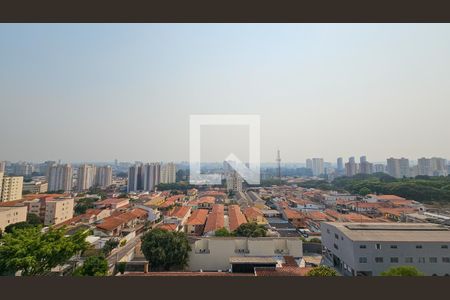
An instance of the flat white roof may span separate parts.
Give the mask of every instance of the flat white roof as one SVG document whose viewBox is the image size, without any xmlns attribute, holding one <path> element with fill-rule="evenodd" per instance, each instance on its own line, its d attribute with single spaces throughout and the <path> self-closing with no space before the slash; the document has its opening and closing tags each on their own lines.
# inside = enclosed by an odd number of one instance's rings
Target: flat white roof
<svg viewBox="0 0 450 300">
<path fill-rule="evenodd" d="M 450 229 L 442 225 L 427 223 L 373 223 L 325 222 L 323 223 L 335 227 L 351 240 L 356 241 L 380 241 L 403 242 L 442 242 L 446 243 L 450 242 Z"/>
</svg>

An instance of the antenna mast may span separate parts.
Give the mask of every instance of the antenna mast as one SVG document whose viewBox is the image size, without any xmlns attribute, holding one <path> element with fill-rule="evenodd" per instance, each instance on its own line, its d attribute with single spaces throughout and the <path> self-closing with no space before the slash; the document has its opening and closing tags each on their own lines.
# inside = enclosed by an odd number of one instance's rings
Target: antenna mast
<svg viewBox="0 0 450 300">
<path fill-rule="evenodd" d="M 281 182 L 281 160 L 280 151 L 278 148 L 277 152 L 277 156 L 276 161 L 278 165 L 278 178 Z"/>
</svg>

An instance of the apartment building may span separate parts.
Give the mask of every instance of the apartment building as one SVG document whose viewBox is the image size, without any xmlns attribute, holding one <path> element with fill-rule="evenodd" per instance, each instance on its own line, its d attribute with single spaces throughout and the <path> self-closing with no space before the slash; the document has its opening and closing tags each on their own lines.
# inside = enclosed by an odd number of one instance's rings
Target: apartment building
<svg viewBox="0 0 450 300">
<path fill-rule="evenodd" d="M 3 173 L 0 173 L 0 202 L 3 202 L 19 200 L 22 198 L 23 180 L 23 176 L 4 176 Z"/>
<path fill-rule="evenodd" d="M 387 161 L 386 172 L 390 175 L 396 178 L 410 177 L 410 167 L 409 160 L 406 158 L 402 158 L 398 159 L 394 158 L 388 158 Z"/>
<path fill-rule="evenodd" d="M 191 245 L 191 250 L 189 254 L 188 270 L 193 271 L 227 271 L 233 268 L 233 264 L 237 263 L 241 263 L 253 264 L 267 260 L 275 261 L 280 260 L 285 256 L 291 256 L 297 259 L 301 259 L 303 255 L 302 242 L 299 238 L 289 238 L 263 237 L 257 238 L 235 237 L 210 237 L 206 238 L 200 238 L 194 241 Z"/>
<path fill-rule="evenodd" d="M 33 213 L 39 216 L 43 221 L 45 226 L 56 225 L 65 222 L 73 217 L 74 207 L 74 199 L 67 197 L 54 198 L 50 197 L 42 197 L 44 198 L 30 200 L 25 202 L 28 207 L 29 213 Z"/>
<path fill-rule="evenodd" d="M 175 183 L 176 181 L 176 167 L 175 163 L 167 163 L 161 166 L 161 177 L 160 182 L 163 183 Z"/>
<path fill-rule="evenodd" d="M 4 231 L 7 226 L 13 224 L 26 221 L 27 213 L 27 207 L 25 206 L 14 206 L 10 207 L 0 207 L 0 231 Z"/>
<path fill-rule="evenodd" d="M 77 176 L 77 191 L 80 192 L 87 190 L 93 186 L 95 181 L 96 167 L 92 165 L 84 164 L 83 164 L 79 166 Z"/>
<path fill-rule="evenodd" d="M 30 182 L 24 182 L 23 185 L 23 191 L 32 194 L 46 193 L 48 190 L 48 183 L 44 181 L 32 181 Z"/>
<path fill-rule="evenodd" d="M 62 165 L 50 165 L 48 173 L 49 173 L 48 178 L 48 191 L 60 191 L 68 192 L 72 191 L 73 181 L 73 171 L 72 166 L 68 164 Z"/>
<path fill-rule="evenodd" d="M 417 224 L 409 223 L 352 223 L 322 222 L 321 227 L 323 248 L 325 258 L 346 276 L 377 276 L 391 267 L 402 266 L 413 266 L 426 275 L 450 275 L 450 229 L 441 225 L 426 223 Z"/>
<path fill-rule="evenodd" d="M 105 188 L 111 185 L 112 185 L 112 167 L 110 166 L 102 166 L 96 168 L 95 180 L 95 184 L 94 185 L 104 189 Z"/>
</svg>

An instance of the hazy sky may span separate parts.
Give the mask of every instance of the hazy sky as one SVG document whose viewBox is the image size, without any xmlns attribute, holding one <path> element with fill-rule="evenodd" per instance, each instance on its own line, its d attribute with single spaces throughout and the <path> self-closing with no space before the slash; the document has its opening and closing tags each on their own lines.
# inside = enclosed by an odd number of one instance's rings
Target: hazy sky
<svg viewBox="0 0 450 300">
<path fill-rule="evenodd" d="M 309 157 L 323 157 L 329 162 L 339 157 L 367 155 L 369 161 L 383 161 L 389 156 L 404 156 L 413 159 L 423 156 L 439 156 L 450 158 L 450 25 L 446 24 L 342 24 L 338 25 L 304 24 L 125 24 L 121 25 L 105 24 L 0 24 L 0 160 L 15 160 L 112 161 L 172 161 L 189 160 L 189 114 L 259 114 L 261 118 L 261 155 L 263 161 L 273 161 L 279 147 L 284 161 L 303 161 Z M 205 128 L 201 151 L 207 159 L 221 161 L 230 151 L 243 156 L 248 145 L 246 128 L 236 126 L 232 128 Z"/>
</svg>

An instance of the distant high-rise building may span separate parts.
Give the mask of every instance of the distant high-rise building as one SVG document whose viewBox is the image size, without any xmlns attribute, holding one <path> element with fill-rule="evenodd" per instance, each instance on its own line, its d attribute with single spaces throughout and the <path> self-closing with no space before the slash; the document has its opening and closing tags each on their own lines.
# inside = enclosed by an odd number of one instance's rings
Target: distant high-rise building
<svg viewBox="0 0 450 300">
<path fill-rule="evenodd" d="M 306 162 L 306 167 L 307 169 L 311 169 L 312 171 L 313 167 L 312 161 L 311 159 L 307 159 Z"/>
<path fill-rule="evenodd" d="M 111 185 L 112 183 L 112 167 L 108 165 L 109 166 L 105 166 L 97 167 L 96 169 L 95 180 L 94 185 L 100 188 L 105 188 Z"/>
<path fill-rule="evenodd" d="M 314 176 L 318 176 L 324 174 L 324 162 L 323 158 L 312 158 L 312 168 L 313 174 Z"/>
<path fill-rule="evenodd" d="M 345 164 L 346 173 L 347 174 L 345 175 L 350 177 L 356 175 L 358 171 L 358 167 L 355 161 L 355 159 L 354 157 L 350 157 L 348 163 Z"/>
<path fill-rule="evenodd" d="M 433 157 L 429 159 L 424 157 L 419 159 L 418 160 L 418 175 L 433 176 L 447 176 L 448 174 L 447 166 L 447 162 L 444 158 Z"/>
<path fill-rule="evenodd" d="M 81 164 L 78 169 L 77 180 L 77 191 L 81 192 L 82 191 L 88 190 L 90 188 L 94 185 L 95 175 L 96 170 L 95 166 L 86 164 Z"/>
<path fill-rule="evenodd" d="M 73 170 L 71 164 L 60 164 L 58 165 L 54 165 L 50 167 L 49 172 L 49 181 L 48 179 L 49 188 L 48 186 L 49 191 L 61 191 L 68 192 L 72 191 L 73 181 Z"/>
<path fill-rule="evenodd" d="M 433 157 L 431 159 L 431 167 L 433 172 L 433 176 L 446 176 L 448 175 L 447 168 L 447 160 L 443 158 Z"/>
<path fill-rule="evenodd" d="M 6 166 L 6 162 L 4 161 L 0 161 L 0 173 L 5 173 Z"/>
<path fill-rule="evenodd" d="M 175 183 L 176 181 L 176 167 L 175 163 L 166 163 L 161 166 L 161 177 L 160 179 L 161 183 Z"/>
<path fill-rule="evenodd" d="M 357 173 L 366 174 L 372 174 L 373 172 L 373 164 L 367 161 L 367 160 L 366 156 L 362 156 L 360 157 L 359 172 Z"/>
<path fill-rule="evenodd" d="M 143 178 L 143 190 L 146 191 L 154 191 L 156 187 L 161 181 L 160 182 L 161 176 L 161 164 L 159 163 L 149 163 L 151 164 L 146 164 L 143 166 L 143 170 L 142 174 Z"/>
<path fill-rule="evenodd" d="M 337 169 L 338 173 L 342 173 L 344 169 L 344 166 L 343 159 L 344 158 L 340 157 L 338 158 L 337 159 Z"/>
<path fill-rule="evenodd" d="M 23 176 L 4 176 L 3 173 L 0 173 L 0 202 L 3 202 L 19 200 L 22 198 L 23 180 Z"/>
<path fill-rule="evenodd" d="M 128 187 L 128 192 L 139 191 L 154 191 L 156 187 L 160 182 L 161 174 L 161 167 L 160 163 L 151 163 L 143 164 L 137 163 L 129 168 Z"/>
<path fill-rule="evenodd" d="M 141 165 L 139 164 L 135 164 L 129 167 L 128 176 L 128 184 L 127 188 L 128 192 L 133 192 L 138 191 L 140 186 L 139 185 L 140 173 Z"/>
<path fill-rule="evenodd" d="M 240 192 L 242 191 L 242 186 L 243 180 L 239 174 L 235 171 L 234 170 L 230 172 L 229 172 L 226 178 L 227 191 Z"/>
<path fill-rule="evenodd" d="M 374 167 L 374 172 L 377 173 L 384 173 L 385 171 L 385 165 L 383 164 L 375 164 Z"/>
<path fill-rule="evenodd" d="M 34 167 L 33 164 L 28 163 L 24 162 L 17 162 L 19 163 L 14 163 L 12 166 L 12 173 L 16 176 L 31 176 L 33 171 L 34 171 Z"/>
<path fill-rule="evenodd" d="M 39 166 L 39 170 L 41 174 L 42 174 L 47 178 L 45 179 L 49 180 L 50 168 L 53 166 L 57 165 L 56 161 L 45 161 L 44 163 Z"/>
<path fill-rule="evenodd" d="M 410 171 L 409 160 L 405 158 L 403 158 L 397 159 L 392 157 L 387 159 L 387 165 L 386 170 L 388 174 L 396 178 L 410 177 Z"/>
<path fill-rule="evenodd" d="M 431 159 L 428 159 L 424 157 L 419 159 L 418 160 L 418 175 L 430 176 L 434 176 L 433 175 L 431 164 Z"/>
</svg>

